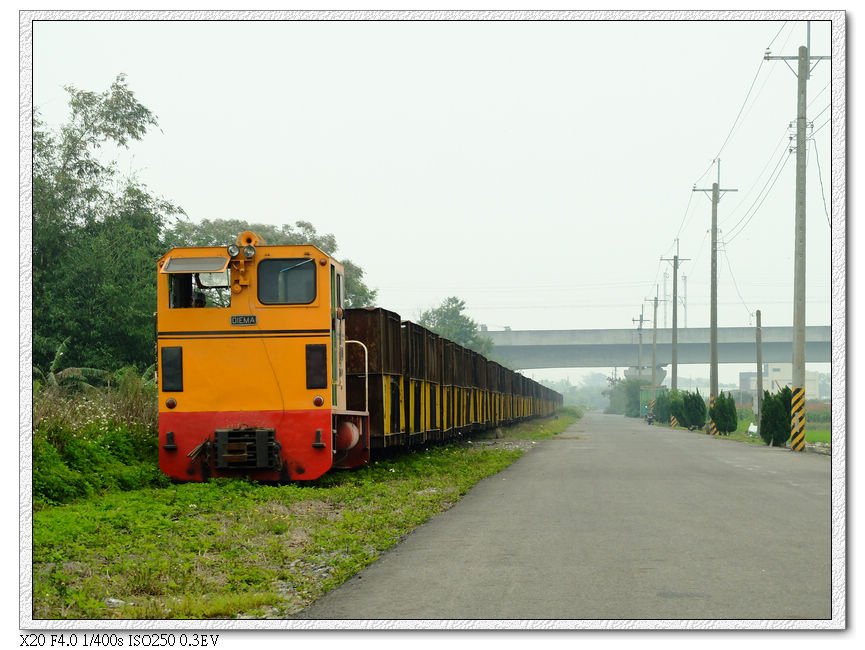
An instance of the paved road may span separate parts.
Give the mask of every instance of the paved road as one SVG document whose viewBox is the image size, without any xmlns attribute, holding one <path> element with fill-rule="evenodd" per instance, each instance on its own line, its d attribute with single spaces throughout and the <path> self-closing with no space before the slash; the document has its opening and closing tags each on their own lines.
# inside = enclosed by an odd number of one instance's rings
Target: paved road
<svg viewBox="0 0 865 650">
<path fill-rule="evenodd" d="M 374 564 L 300 614 L 298 618 L 337 619 L 830 619 L 830 457 L 752 446 L 683 431 L 676 431 L 617 416 L 590 414 L 555 439 L 538 444 L 514 465 L 477 485 L 458 505 L 423 525 Z"/>
</svg>

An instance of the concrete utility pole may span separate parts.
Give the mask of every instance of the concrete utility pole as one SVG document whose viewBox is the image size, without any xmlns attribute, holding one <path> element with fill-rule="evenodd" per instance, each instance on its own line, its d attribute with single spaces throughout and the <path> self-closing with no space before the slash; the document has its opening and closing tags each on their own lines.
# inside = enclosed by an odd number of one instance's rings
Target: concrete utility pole
<svg viewBox="0 0 865 650">
<path fill-rule="evenodd" d="M 643 307 L 641 304 L 641 313 L 639 319 L 632 318 L 632 322 L 639 322 L 638 329 L 638 380 L 642 374 L 642 328 L 644 320 L 643 313 Z"/>
<path fill-rule="evenodd" d="M 761 318 L 761 310 L 756 310 L 756 352 L 757 374 L 757 383 L 756 387 L 757 393 L 755 404 L 756 408 L 755 413 L 755 417 L 757 421 L 758 433 L 760 429 L 760 423 L 762 412 L 763 380 L 762 343 Z"/>
<path fill-rule="evenodd" d="M 718 181 L 712 185 L 711 190 L 694 188 L 693 191 L 711 192 L 712 208 L 711 231 L 711 280 L 710 303 L 710 392 L 709 401 L 711 406 L 718 394 L 718 359 L 717 336 L 717 208 L 722 192 L 738 191 L 734 189 L 720 189 L 720 159 L 717 159 L 718 167 L 717 177 Z"/>
<path fill-rule="evenodd" d="M 683 299 L 684 321 L 684 328 L 688 329 L 687 328 L 687 276 L 683 274 L 682 278 L 683 282 Z"/>
<path fill-rule="evenodd" d="M 663 276 L 664 290 L 663 294 L 664 310 L 663 326 L 666 329 L 668 325 L 667 316 L 668 290 L 667 292 L 667 282 L 669 275 L 668 271 L 665 269 Z"/>
<path fill-rule="evenodd" d="M 671 391 L 677 390 L 677 308 L 678 304 L 677 289 L 678 268 L 680 261 L 688 261 L 688 257 L 684 259 L 679 257 L 679 240 L 677 237 L 676 242 L 676 255 L 670 260 L 670 258 L 661 258 L 663 261 L 673 261 L 673 295 L 672 300 L 673 304 L 672 319 L 672 338 L 671 379 Z"/>
<path fill-rule="evenodd" d="M 807 25 L 807 46 L 800 46 L 797 56 L 771 56 L 767 49 L 764 60 L 798 61 L 798 68 L 796 74 L 798 79 L 797 98 L 796 173 L 794 268 L 793 350 L 792 361 L 793 400 L 791 406 L 791 426 L 792 430 L 791 447 L 797 451 L 803 451 L 805 447 L 805 391 L 805 301 L 806 289 L 805 278 L 806 256 L 806 175 L 807 81 L 810 77 L 811 61 L 830 60 L 831 56 L 810 56 L 810 20 Z"/>
<path fill-rule="evenodd" d="M 652 400 L 656 400 L 656 395 L 657 381 L 656 377 L 657 367 L 656 356 L 657 334 L 657 322 L 658 300 L 658 287 L 656 284 L 656 294 L 654 298 L 653 325 L 652 354 L 652 389 L 651 387 Z"/>
</svg>

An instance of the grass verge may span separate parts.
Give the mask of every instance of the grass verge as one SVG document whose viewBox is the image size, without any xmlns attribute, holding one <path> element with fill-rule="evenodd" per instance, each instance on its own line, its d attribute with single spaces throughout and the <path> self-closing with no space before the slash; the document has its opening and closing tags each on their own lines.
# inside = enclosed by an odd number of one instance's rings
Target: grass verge
<svg viewBox="0 0 865 650">
<path fill-rule="evenodd" d="M 757 445 L 764 445 L 766 444 L 760 436 L 755 434 L 751 436 L 747 431 L 747 423 L 744 428 L 740 426 L 738 430 L 725 435 L 719 435 L 717 438 Z M 831 432 L 827 429 L 812 429 L 806 428 L 806 432 L 805 439 L 807 443 L 820 442 L 831 443 Z M 697 433 L 704 433 L 701 428 Z"/>
<path fill-rule="evenodd" d="M 33 619 L 143 619 L 276 618 L 291 616 L 362 569 L 417 526 L 456 503 L 475 483 L 513 463 L 524 452 L 514 448 L 456 444 L 419 450 L 374 463 L 358 471 L 333 473 L 310 485 L 263 485 L 240 481 L 218 481 L 104 493 L 66 505 L 46 505 L 33 514 Z M 556 416 L 503 430 L 507 437 L 528 436 L 531 440 L 554 436 L 575 420 L 578 413 L 566 411 Z"/>
</svg>

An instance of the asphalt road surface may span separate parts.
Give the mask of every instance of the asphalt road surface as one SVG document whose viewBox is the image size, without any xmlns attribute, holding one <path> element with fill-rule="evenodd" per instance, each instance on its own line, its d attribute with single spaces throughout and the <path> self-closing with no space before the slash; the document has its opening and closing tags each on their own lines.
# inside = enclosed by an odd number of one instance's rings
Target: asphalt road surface
<svg viewBox="0 0 865 650">
<path fill-rule="evenodd" d="M 675 431 L 624 417 L 589 414 L 558 437 L 538 444 L 514 465 L 478 484 L 459 504 L 420 527 L 379 560 L 297 616 L 310 619 L 831 619 L 830 456 L 742 444 L 685 431 Z"/>
</svg>

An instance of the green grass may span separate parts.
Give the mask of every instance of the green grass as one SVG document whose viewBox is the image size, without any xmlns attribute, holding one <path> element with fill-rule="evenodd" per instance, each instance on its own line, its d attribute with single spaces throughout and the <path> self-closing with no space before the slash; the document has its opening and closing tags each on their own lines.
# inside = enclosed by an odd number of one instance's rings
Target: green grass
<svg viewBox="0 0 865 650">
<path fill-rule="evenodd" d="M 831 443 L 831 430 L 824 428 L 812 428 L 808 427 L 806 422 L 806 427 L 805 436 L 806 442 L 816 442 Z"/>
<path fill-rule="evenodd" d="M 583 411 L 578 407 L 569 406 L 558 410 L 554 416 L 537 420 L 531 420 L 509 427 L 496 430 L 486 431 L 476 437 L 483 439 L 485 438 L 498 437 L 507 440 L 532 440 L 537 441 L 549 439 L 563 432 L 568 426 L 582 417 Z"/>
<path fill-rule="evenodd" d="M 748 426 L 754 421 L 750 409 L 748 409 L 745 418 L 739 420 L 738 427 L 736 431 L 729 434 L 720 436 L 718 438 L 758 445 L 766 445 L 760 436 L 748 434 Z M 831 430 L 826 423 L 820 422 L 814 423 L 807 423 L 806 428 L 805 441 L 811 443 L 818 442 L 827 443 L 831 443 Z M 698 433 L 703 433 L 701 428 Z M 740 418 L 742 414 L 740 410 Z"/>
<path fill-rule="evenodd" d="M 33 619 L 113 618 L 190 619 L 291 616 L 366 566 L 420 524 L 453 505 L 478 481 L 505 468 L 523 454 L 520 449 L 456 444 L 413 451 L 354 471 L 331 473 L 313 484 L 266 485 L 228 480 L 121 491 L 114 489 L 63 505 L 45 505 L 33 515 Z M 505 432 L 506 437 L 526 436 L 537 440 L 555 435 L 576 419 L 577 413 L 563 412 L 557 417 L 528 422 Z"/>
</svg>

